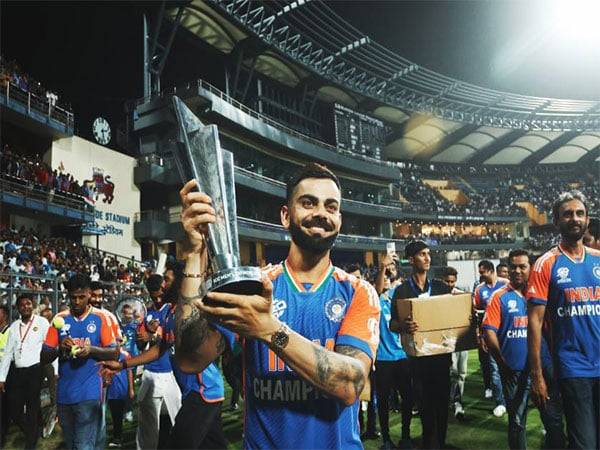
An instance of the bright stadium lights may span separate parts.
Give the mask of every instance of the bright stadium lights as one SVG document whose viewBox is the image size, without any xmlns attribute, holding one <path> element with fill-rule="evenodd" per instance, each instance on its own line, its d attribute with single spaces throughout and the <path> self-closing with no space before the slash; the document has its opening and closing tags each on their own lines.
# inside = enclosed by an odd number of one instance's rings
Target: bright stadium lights
<svg viewBox="0 0 600 450">
<path fill-rule="evenodd" d="M 600 16 L 600 2 L 593 0 L 581 0 L 579 1 L 561 1 L 549 3 L 551 10 L 551 17 L 554 27 L 561 39 L 577 42 L 581 45 L 597 44 L 600 40 L 600 31 L 598 27 L 598 19 Z"/>
</svg>

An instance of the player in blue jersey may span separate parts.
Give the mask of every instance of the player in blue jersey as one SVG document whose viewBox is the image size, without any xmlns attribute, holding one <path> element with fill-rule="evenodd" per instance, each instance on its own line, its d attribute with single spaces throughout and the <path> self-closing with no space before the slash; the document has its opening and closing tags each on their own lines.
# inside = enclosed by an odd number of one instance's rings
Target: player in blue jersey
<svg viewBox="0 0 600 450">
<path fill-rule="evenodd" d="M 57 391 L 57 410 L 64 437 L 66 448 L 93 449 L 96 441 L 102 410 L 102 380 L 95 361 L 114 360 L 119 356 L 111 325 L 106 315 L 92 307 L 89 303 L 91 293 L 89 276 L 82 274 L 75 274 L 69 280 L 67 286 L 70 303 L 70 310 L 58 314 L 53 322 L 62 326 L 49 328 L 42 353 L 44 362 L 49 363 L 59 356 L 59 375 Z"/>
<path fill-rule="evenodd" d="M 160 441 L 168 439 L 170 429 L 181 406 L 181 393 L 173 373 L 169 352 L 162 352 L 158 358 L 150 361 L 145 364 L 138 395 L 139 409 L 136 441 L 138 448 L 156 449 Z M 146 283 L 146 287 L 152 300 L 152 304 L 147 310 L 146 316 L 138 328 L 138 346 L 158 346 L 163 336 L 169 312 L 172 306 L 165 298 L 166 288 L 164 280 L 161 275 L 156 274 L 149 277 Z M 168 420 L 160 420 L 165 411 L 167 412 Z M 170 426 L 166 425 L 170 422 Z"/>
<path fill-rule="evenodd" d="M 505 401 L 503 395 L 499 370 L 494 359 L 490 357 L 482 334 L 480 331 L 480 345 L 478 351 L 480 364 L 484 378 L 485 392 L 485 398 L 493 398 L 495 405 L 492 413 L 497 417 L 502 417 L 506 411 Z M 478 266 L 480 276 L 483 281 L 475 288 L 473 297 L 474 305 L 480 316 L 484 314 L 488 304 L 491 299 L 494 292 L 507 284 L 508 280 L 503 278 L 498 278 L 492 262 L 487 260 L 481 260 Z"/>
<path fill-rule="evenodd" d="M 482 326 L 489 353 L 497 363 L 501 376 L 505 399 L 507 403 L 509 425 L 508 430 L 508 441 L 510 449 L 526 449 L 526 432 L 527 404 L 529 396 L 529 373 L 527 365 L 527 305 L 524 297 L 530 270 L 529 256 L 526 250 L 512 250 L 509 255 L 509 271 L 510 283 L 495 291 L 487 307 Z"/>
<path fill-rule="evenodd" d="M 544 408 L 548 397 L 548 389 L 543 377 L 541 351 L 542 327 L 545 321 L 549 331 L 548 340 L 555 363 L 555 368 L 561 391 L 567 425 L 569 448 L 599 448 L 600 386 L 600 251 L 583 246 L 583 237 L 589 222 L 587 199 L 578 191 L 571 191 L 560 195 L 553 206 L 553 221 L 561 235 L 560 243 L 538 259 L 532 271 L 527 290 L 529 326 L 529 354 L 532 382 L 532 398 L 540 408 Z"/>
<path fill-rule="evenodd" d="M 198 296 L 198 289 L 208 265 L 205 236 L 207 224 L 215 221 L 215 212 L 206 193 L 192 192 L 196 185 L 195 181 L 188 182 L 181 191 L 183 208 L 182 221 L 187 237 L 186 277 L 183 282 L 181 299 L 176 318 L 176 359 L 183 371 L 194 372 L 202 370 L 220 354 L 225 344 L 221 333 L 209 322 L 208 317 L 237 333 L 244 339 L 245 395 L 244 448 L 362 448 L 358 426 L 358 399 L 368 378 L 379 339 L 379 302 L 375 291 L 369 284 L 331 266 L 330 250 L 339 232 L 341 224 L 341 193 L 338 178 L 323 166 L 312 163 L 305 166 L 287 185 L 287 202 L 281 209 L 282 224 L 292 234 L 288 259 L 265 272 L 262 295 L 248 296 L 220 293 L 209 293 L 210 305 Z M 215 300 L 228 306 L 211 306 Z"/>
<path fill-rule="evenodd" d="M 389 398 L 394 389 L 398 390 L 402 398 L 402 421 L 401 438 L 398 448 L 413 448 L 410 436 L 410 425 L 412 417 L 412 408 L 413 404 L 412 393 L 412 381 L 410 363 L 405 352 L 402 347 L 399 333 L 390 330 L 389 325 L 392 314 L 391 310 L 392 306 L 391 299 L 394 294 L 394 289 L 390 289 L 391 281 L 389 276 L 385 275 L 383 287 L 383 291 L 379 297 L 381 310 L 380 323 L 380 341 L 376 357 L 376 368 L 375 372 L 379 421 L 383 442 L 382 449 L 391 449 L 395 447 L 391 440 L 389 429 Z"/>
</svg>

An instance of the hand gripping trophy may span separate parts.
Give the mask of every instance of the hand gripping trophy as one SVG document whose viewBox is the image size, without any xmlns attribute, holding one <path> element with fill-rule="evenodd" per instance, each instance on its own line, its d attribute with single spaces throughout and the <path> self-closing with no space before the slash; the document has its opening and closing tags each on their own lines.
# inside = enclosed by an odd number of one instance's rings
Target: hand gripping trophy
<svg viewBox="0 0 600 450">
<path fill-rule="evenodd" d="M 221 149 L 216 125 L 204 125 L 179 97 L 173 96 L 173 106 L 177 122 L 178 132 L 177 144 L 174 153 L 177 166 L 182 182 L 185 183 L 193 178 L 202 191 L 211 197 L 217 220 L 208 226 L 208 249 L 212 272 L 200 288 L 200 294 L 204 296 L 213 291 L 251 295 L 262 293 L 261 270 L 256 267 L 240 266 L 238 231 L 237 226 L 233 155 Z"/>
</svg>

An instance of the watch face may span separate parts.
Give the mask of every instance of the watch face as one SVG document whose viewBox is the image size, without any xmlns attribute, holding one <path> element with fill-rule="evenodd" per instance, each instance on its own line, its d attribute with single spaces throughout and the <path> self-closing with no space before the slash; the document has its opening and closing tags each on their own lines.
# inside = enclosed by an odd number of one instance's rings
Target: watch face
<svg viewBox="0 0 600 450">
<path fill-rule="evenodd" d="M 104 145 L 109 144 L 111 137 L 111 132 L 110 127 L 106 119 L 102 118 L 103 117 L 99 117 L 94 120 L 92 128 L 93 128 L 93 133 L 94 137 L 99 144 Z"/>
</svg>

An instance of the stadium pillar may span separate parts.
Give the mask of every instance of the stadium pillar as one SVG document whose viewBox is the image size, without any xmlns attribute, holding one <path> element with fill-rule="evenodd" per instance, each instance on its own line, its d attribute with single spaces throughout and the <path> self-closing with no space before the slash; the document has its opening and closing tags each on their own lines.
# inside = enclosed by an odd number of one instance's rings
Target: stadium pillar
<svg viewBox="0 0 600 450">
<path fill-rule="evenodd" d="M 265 265 L 266 265 L 266 263 L 264 253 L 264 244 L 261 242 L 255 242 L 255 248 L 256 260 L 261 267 Z"/>
</svg>

